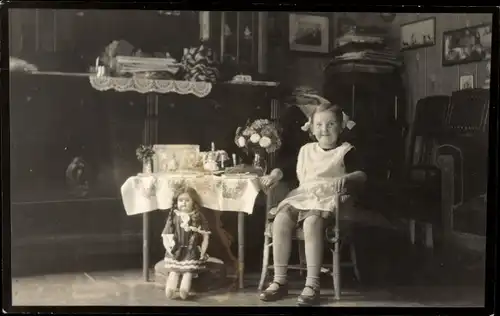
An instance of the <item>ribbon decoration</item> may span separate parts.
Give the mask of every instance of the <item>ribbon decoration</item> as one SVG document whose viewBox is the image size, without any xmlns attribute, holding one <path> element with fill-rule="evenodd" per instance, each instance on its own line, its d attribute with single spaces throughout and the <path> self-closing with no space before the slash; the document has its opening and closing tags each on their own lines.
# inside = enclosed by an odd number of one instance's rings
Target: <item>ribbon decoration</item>
<svg viewBox="0 0 500 316">
<path fill-rule="evenodd" d="M 302 105 L 298 104 L 297 105 L 308 118 L 308 121 L 300 128 L 304 131 L 309 131 L 312 119 L 312 115 L 315 109 L 319 106 L 326 105 L 330 105 L 331 102 L 324 98 L 318 95 L 314 94 L 303 94 L 302 96 L 312 99 L 315 102 Z M 357 124 L 353 121 L 349 117 L 345 112 L 342 112 L 343 114 L 342 128 L 348 128 L 350 131 Z"/>
</svg>

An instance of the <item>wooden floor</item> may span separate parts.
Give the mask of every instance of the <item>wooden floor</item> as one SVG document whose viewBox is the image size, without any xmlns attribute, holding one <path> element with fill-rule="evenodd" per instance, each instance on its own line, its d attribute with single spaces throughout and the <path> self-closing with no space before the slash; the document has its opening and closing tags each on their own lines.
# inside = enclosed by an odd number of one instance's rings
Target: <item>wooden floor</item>
<svg viewBox="0 0 500 316">
<path fill-rule="evenodd" d="M 280 302 L 272 303 L 263 303 L 258 298 L 257 285 L 258 275 L 248 275 L 246 279 L 246 289 L 238 291 L 234 291 L 228 288 L 223 288 L 205 293 L 198 293 L 191 301 L 167 300 L 164 295 L 164 290 L 161 284 L 143 282 L 140 270 L 124 271 L 96 272 L 50 275 L 35 277 L 16 278 L 12 280 L 12 294 L 14 306 L 58 306 L 64 305 L 81 306 L 222 306 L 294 306 L 298 295 L 303 286 L 302 282 L 292 282 L 290 296 Z M 363 287 L 357 284 L 345 282 L 342 301 L 333 301 L 333 291 L 325 284 L 321 291 L 323 297 L 322 306 L 393 307 L 481 307 L 484 299 L 482 286 L 433 286 L 413 285 L 372 288 Z"/>
</svg>

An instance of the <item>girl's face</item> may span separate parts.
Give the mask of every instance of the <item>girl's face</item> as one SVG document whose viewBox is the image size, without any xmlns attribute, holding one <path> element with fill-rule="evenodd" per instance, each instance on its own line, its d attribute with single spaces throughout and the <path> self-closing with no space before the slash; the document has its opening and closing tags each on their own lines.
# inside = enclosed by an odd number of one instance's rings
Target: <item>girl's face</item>
<svg viewBox="0 0 500 316">
<path fill-rule="evenodd" d="M 194 209 L 193 208 L 194 203 L 192 198 L 186 193 L 182 193 L 178 198 L 177 202 L 177 206 L 180 212 L 190 212 Z"/>
<path fill-rule="evenodd" d="M 338 140 L 340 134 L 342 130 L 341 122 L 339 122 L 333 112 L 329 111 L 324 111 L 315 113 L 313 119 L 312 132 L 321 147 L 325 148 L 329 148 L 334 147 Z"/>
</svg>

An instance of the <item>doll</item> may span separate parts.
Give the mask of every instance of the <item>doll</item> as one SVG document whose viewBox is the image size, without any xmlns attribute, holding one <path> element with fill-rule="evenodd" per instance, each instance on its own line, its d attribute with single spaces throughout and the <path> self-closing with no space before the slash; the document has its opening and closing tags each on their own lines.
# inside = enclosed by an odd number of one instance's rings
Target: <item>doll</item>
<svg viewBox="0 0 500 316">
<path fill-rule="evenodd" d="M 165 293 L 167 298 L 172 298 L 176 290 L 180 278 L 179 294 L 182 299 L 188 298 L 193 277 L 206 268 L 205 264 L 208 257 L 206 253 L 208 247 L 210 231 L 206 220 L 200 211 L 201 206 L 199 196 L 193 188 L 188 187 L 184 187 L 176 193 L 173 199 L 172 207 L 168 215 L 165 227 L 162 233 L 163 244 L 166 250 L 165 257 L 165 267 L 168 272 L 168 276 L 166 282 Z"/>
</svg>

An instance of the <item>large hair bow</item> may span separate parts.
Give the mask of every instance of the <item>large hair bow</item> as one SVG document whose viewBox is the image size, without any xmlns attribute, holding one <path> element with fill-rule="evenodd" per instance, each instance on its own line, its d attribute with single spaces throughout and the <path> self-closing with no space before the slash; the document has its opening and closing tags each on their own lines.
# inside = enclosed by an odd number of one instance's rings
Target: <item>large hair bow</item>
<svg viewBox="0 0 500 316">
<path fill-rule="evenodd" d="M 304 104 L 296 104 L 308 118 L 308 121 L 300 128 L 304 131 L 309 131 L 312 119 L 312 115 L 314 112 L 314 110 L 319 106 L 332 104 L 330 101 L 318 95 L 314 94 L 303 94 L 302 97 L 308 98 L 312 101 Z M 349 116 L 343 111 L 343 116 L 342 127 L 345 128 L 352 129 L 356 124 L 354 121 L 350 120 Z"/>
</svg>

